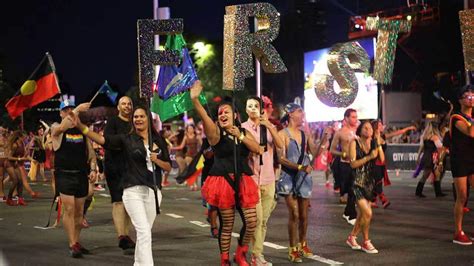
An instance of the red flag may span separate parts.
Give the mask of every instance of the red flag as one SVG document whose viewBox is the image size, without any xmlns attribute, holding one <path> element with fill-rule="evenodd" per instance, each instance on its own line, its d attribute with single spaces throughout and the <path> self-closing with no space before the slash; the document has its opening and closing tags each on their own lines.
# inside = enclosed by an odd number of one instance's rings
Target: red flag
<svg viewBox="0 0 474 266">
<path fill-rule="evenodd" d="M 22 86 L 19 92 L 7 102 L 5 106 L 11 118 L 14 119 L 19 116 L 20 116 L 23 111 L 41 103 L 53 97 L 60 92 L 51 55 L 47 54 L 46 55 L 30 77 Z"/>
</svg>

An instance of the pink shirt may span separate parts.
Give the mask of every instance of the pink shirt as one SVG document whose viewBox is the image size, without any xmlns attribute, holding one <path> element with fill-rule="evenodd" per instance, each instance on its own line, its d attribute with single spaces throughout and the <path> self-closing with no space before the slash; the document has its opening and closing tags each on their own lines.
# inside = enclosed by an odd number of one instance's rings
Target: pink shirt
<svg viewBox="0 0 474 266">
<path fill-rule="evenodd" d="M 275 174 L 273 165 L 274 161 L 274 148 L 272 135 L 268 129 L 266 129 L 267 135 L 267 151 L 263 153 L 262 157 L 263 161 L 263 165 L 260 165 L 260 156 L 258 155 L 251 156 L 249 161 L 249 165 L 252 170 L 254 174 L 253 177 L 255 181 L 258 185 L 264 185 L 273 184 L 275 181 Z M 260 143 L 260 126 L 257 126 L 254 122 L 249 119 L 242 124 L 242 128 L 244 128 L 252 134 L 258 143 Z"/>
</svg>

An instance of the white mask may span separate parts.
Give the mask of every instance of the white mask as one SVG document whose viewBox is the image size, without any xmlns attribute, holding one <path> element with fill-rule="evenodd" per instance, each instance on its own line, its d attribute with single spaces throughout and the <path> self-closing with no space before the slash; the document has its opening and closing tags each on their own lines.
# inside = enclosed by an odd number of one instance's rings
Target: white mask
<svg viewBox="0 0 474 266">
<path fill-rule="evenodd" d="M 249 117 L 253 118 L 254 117 L 258 117 L 260 113 L 260 105 L 258 101 L 254 99 L 248 99 L 246 103 L 246 111 Z"/>
</svg>

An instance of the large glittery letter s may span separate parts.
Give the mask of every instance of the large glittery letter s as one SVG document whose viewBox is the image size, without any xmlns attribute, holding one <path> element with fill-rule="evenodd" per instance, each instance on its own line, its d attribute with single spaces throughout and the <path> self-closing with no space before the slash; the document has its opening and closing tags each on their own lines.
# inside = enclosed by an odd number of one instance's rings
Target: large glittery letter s
<svg viewBox="0 0 474 266">
<path fill-rule="evenodd" d="M 227 90 L 243 90 L 246 78 L 254 76 L 254 69 L 252 59 L 252 51 L 261 64 L 264 71 L 268 73 L 280 73 L 288 71 L 276 49 L 270 43 L 277 38 L 279 30 L 280 17 L 275 7 L 268 3 L 255 3 L 253 4 L 235 5 L 226 7 L 226 14 L 224 17 L 224 39 L 223 88 Z M 258 31 L 250 34 L 249 25 L 249 17 L 256 17 Z"/>
<path fill-rule="evenodd" d="M 333 45 L 329 53 L 327 62 L 328 68 L 332 76 L 322 74 L 316 75 L 315 88 L 315 92 L 320 101 L 327 105 L 332 107 L 345 108 L 352 104 L 356 98 L 358 93 L 358 82 L 356 77 L 354 71 L 367 72 L 369 71 L 370 61 L 368 54 L 357 42 L 352 42 L 348 43 L 341 43 Z M 340 87 L 339 93 L 336 93 L 334 89 L 334 78 Z"/>
<path fill-rule="evenodd" d="M 367 30 L 378 30 L 375 64 L 374 67 L 374 79 L 383 84 L 391 84 L 395 58 L 395 54 L 397 43 L 398 32 L 409 32 L 411 29 L 411 21 L 407 20 L 394 20 L 380 19 L 376 17 L 367 17 L 366 22 L 366 26 Z"/>
<path fill-rule="evenodd" d="M 154 35 L 161 35 L 178 34 L 183 32 L 183 20 L 181 19 L 155 20 L 145 19 L 137 21 L 138 51 L 139 77 L 140 96 L 143 97 L 151 98 L 153 94 L 154 73 L 155 71 L 154 66 L 156 65 L 179 64 L 180 60 L 180 54 L 176 51 L 166 51 L 155 50 L 154 39 Z"/>
</svg>

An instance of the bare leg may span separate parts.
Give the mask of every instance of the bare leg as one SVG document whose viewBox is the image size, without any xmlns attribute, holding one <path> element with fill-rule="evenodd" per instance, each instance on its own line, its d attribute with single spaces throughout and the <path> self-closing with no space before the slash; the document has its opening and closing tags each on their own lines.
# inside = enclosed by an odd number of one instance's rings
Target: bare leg
<svg viewBox="0 0 474 266">
<path fill-rule="evenodd" d="M 297 230 L 299 218 L 298 205 L 298 201 L 291 195 L 287 195 L 289 196 L 285 196 L 285 199 L 287 206 L 289 214 L 288 226 L 288 230 L 290 246 L 292 247 L 296 247 L 297 243 Z"/>
<path fill-rule="evenodd" d="M 455 232 L 455 234 L 457 234 L 461 231 L 462 231 L 463 211 L 464 204 L 467 199 L 467 177 L 457 177 L 453 179 L 456 191 L 456 201 L 454 207 Z"/>
<path fill-rule="evenodd" d="M 308 223 L 308 210 L 309 200 L 307 199 L 301 198 L 297 198 L 298 202 L 298 206 L 299 222 L 298 220 L 299 242 L 301 243 L 306 242 L 306 238 Z"/>
</svg>

